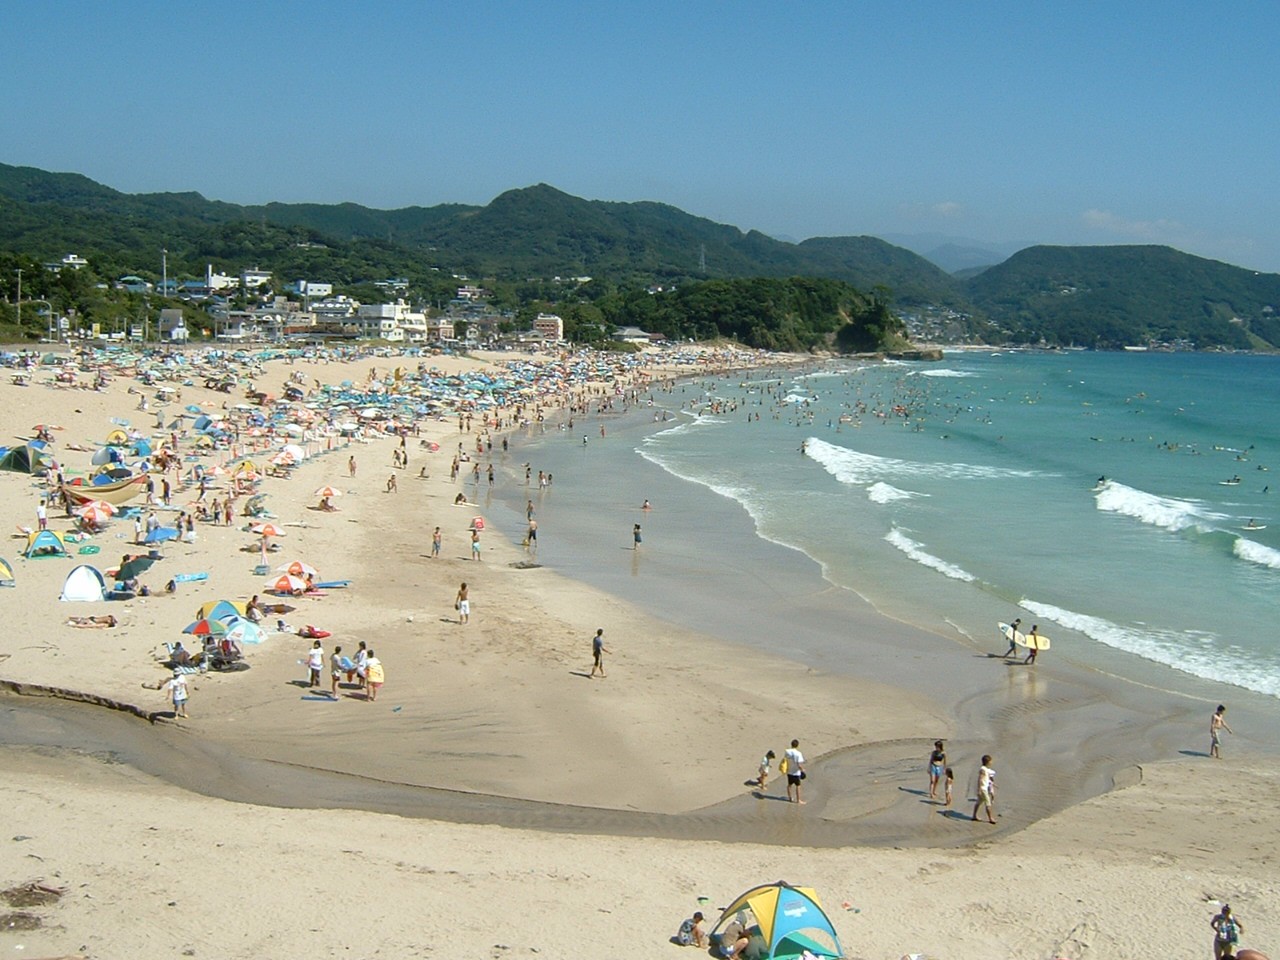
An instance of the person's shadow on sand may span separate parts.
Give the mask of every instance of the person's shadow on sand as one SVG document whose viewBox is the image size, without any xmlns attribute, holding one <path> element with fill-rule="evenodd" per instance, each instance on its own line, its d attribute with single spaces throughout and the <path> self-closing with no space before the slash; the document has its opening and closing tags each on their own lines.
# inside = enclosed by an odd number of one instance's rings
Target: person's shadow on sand
<svg viewBox="0 0 1280 960">
<path fill-rule="evenodd" d="M 568 671 L 572 677 L 573 676 L 588 679 L 592 679 L 591 673 L 575 670 Z"/>
<path fill-rule="evenodd" d="M 1190 750 L 1185 749 L 1177 751 L 1182 755 L 1192 757 L 1207 758 L 1211 757 L 1209 753 L 1204 751 Z"/>
<path fill-rule="evenodd" d="M 972 817 L 960 810 L 952 808 L 937 811 L 939 815 L 950 820 L 966 822 L 972 822 Z"/>
<path fill-rule="evenodd" d="M 900 786 L 898 789 L 903 792 L 922 797 L 927 797 L 927 791 L 920 789 L 911 788 Z"/>
<path fill-rule="evenodd" d="M 784 795 L 768 794 L 757 789 L 750 792 L 755 799 L 770 801 L 788 803 L 792 802 Z"/>
</svg>

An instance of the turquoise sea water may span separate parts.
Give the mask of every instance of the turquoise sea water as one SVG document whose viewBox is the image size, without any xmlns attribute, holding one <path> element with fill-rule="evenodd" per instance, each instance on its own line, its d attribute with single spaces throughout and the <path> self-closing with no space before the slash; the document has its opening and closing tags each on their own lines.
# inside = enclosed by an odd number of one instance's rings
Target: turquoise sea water
<svg viewBox="0 0 1280 960">
<path fill-rule="evenodd" d="M 655 401 L 678 415 L 640 439 L 634 452 L 673 475 L 706 487 L 746 508 L 759 535 L 813 557 L 828 582 L 860 593 L 888 615 L 1002 646 L 993 623 L 1018 616 L 1054 640 L 1053 654 L 1123 674 L 1134 656 L 1188 675 L 1231 683 L 1273 697 L 1280 696 L 1280 653 L 1272 626 L 1280 585 L 1280 358 L 1225 355 L 967 352 L 948 354 L 943 363 L 844 364 L 806 375 L 722 379 Z"/>
<path fill-rule="evenodd" d="M 1053 639 L 1052 658 L 1200 698 L 1230 698 L 1230 690 L 1202 684 L 1214 680 L 1252 691 L 1267 705 L 1280 695 L 1280 649 L 1272 627 L 1280 583 L 1280 358 L 1245 355 L 956 352 L 940 363 L 834 363 L 811 370 L 688 381 L 621 415 L 579 416 L 573 430 L 551 423 L 518 439 L 504 467 L 511 472 L 525 459 L 556 474 L 554 486 L 497 488 L 512 533 L 522 530 L 526 495 L 537 505 L 540 562 L 641 603 L 670 620 L 787 654 L 823 668 L 866 673 L 872 636 L 850 645 L 838 596 L 821 592 L 822 583 L 862 596 L 883 613 L 990 653 L 1004 652 L 994 624 L 1018 617 Z M 642 523 L 646 540 L 638 555 L 629 549 L 632 522 Z M 880 650 L 879 677 L 894 676 L 893 650 Z M 819 629 L 788 629 L 805 618 Z"/>
</svg>

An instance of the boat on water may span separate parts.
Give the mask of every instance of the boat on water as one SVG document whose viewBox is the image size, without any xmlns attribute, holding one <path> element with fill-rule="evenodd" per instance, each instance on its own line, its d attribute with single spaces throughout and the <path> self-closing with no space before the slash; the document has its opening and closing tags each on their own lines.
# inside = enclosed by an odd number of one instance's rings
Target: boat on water
<svg viewBox="0 0 1280 960">
<path fill-rule="evenodd" d="M 1239 485 L 1243 480 L 1237 475 L 1227 480 L 1219 481 L 1220 485 L 1234 486 Z"/>
</svg>

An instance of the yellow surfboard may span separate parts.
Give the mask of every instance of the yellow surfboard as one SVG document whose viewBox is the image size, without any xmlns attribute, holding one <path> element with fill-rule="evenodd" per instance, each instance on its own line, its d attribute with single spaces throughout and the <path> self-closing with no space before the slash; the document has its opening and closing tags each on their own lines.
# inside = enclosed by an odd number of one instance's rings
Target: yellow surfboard
<svg viewBox="0 0 1280 960">
<path fill-rule="evenodd" d="M 1002 636 L 1007 640 L 1011 641 L 1019 646 L 1029 649 L 1046 650 L 1052 645 L 1049 637 L 1038 633 L 1033 636 L 1016 631 L 1008 623 L 998 623 L 998 628 Z"/>
</svg>

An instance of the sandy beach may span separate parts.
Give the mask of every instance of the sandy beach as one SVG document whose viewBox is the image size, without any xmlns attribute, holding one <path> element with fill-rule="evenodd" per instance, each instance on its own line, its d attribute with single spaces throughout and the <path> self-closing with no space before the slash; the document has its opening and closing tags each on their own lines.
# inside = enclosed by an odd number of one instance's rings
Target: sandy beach
<svg viewBox="0 0 1280 960">
<path fill-rule="evenodd" d="M 0 933 L 0 951 L 23 955 L 418 956 L 674 956 L 668 938 L 704 895 L 714 909 L 754 883 L 780 878 L 817 887 L 851 957 L 1100 957 L 1208 955 L 1215 900 L 1229 900 L 1246 925 L 1246 944 L 1268 949 L 1280 933 L 1273 854 L 1278 826 L 1274 764 L 1228 741 L 1228 759 L 1134 763 L 1074 740 L 1097 729 L 1071 711 L 1119 697 L 1091 679 L 1058 674 L 1052 696 L 1013 690 L 1009 710 L 1028 721 L 1057 710 L 1058 732 L 996 754 L 1044 791 L 1055 765 L 1073 773 L 1059 796 L 1033 802 L 1010 777 L 1011 813 L 995 827 L 967 822 L 972 769 L 957 770 L 957 807 L 947 812 L 922 797 L 923 761 L 934 738 L 987 734 L 978 713 L 894 683 L 883 669 L 852 677 L 730 642 L 654 601 L 620 598 L 526 561 L 523 516 L 449 474 L 457 444 L 473 454 L 477 431 L 446 415 L 406 438 L 407 468 L 393 466 L 394 436 L 312 440 L 316 455 L 259 486 L 280 529 L 267 577 L 254 573 L 262 543 L 239 514 L 231 526 L 200 524 L 196 543 L 169 542 L 145 580 L 157 593 L 125 601 L 69 605 L 56 598 L 75 561 L 112 567 L 131 547 L 132 523 L 117 519 L 91 541 L 101 552 L 67 559 L 19 560 L 25 537 L 9 541 L 18 586 L 0 592 L 7 629 L 0 646 L 6 799 L 14 839 L 0 842 L 0 887 L 40 880 L 68 891 L 35 931 Z M 163 652 L 204 602 L 260 595 L 290 560 L 314 564 L 321 580 L 352 580 L 351 586 L 291 600 L 287 623 L 330 631 L 323 648 L 369 646 L 386 665 L 387 681 L 376 702 L 344 679 L 336 699 L 306 686 L 307 638 L 281 632 L 244 651 L 249 670 L 191 675 L 190 719 L 174 720 L 161 690 Z M 38 374 L 32 386 L 0 384 L 12 436 L 51 422 L 64 467 L 84 471 L 90 454 L 62 448 L 101 443 L 117 416 L 151 424 L 135 406 L 153 392 L 121 376 L 99 391 L 48 386 Z M 803 806 L 784 803 L 777 780 L 759 797 L 744 786 L 764 748 L 781 749 L 797 736 L 814 772 Z M 394 361 L 372 357 L 341 364 L 271 362 L 260 382 L 277 388 L 296 370 L 310 382 L 362 381 Z M 523 430 L 477 455 L 508 501 L 524 496 Z M 35 526 L 36 490 L 29 475 L 0 473 L 0 501 L 12 529 Z M 919 631 L 864 610 L 857 624 L 887 649 L 923 651 Z M 51 687 L 83 692 L 159 714 L 153 722 L 88 704 L 52 704 L 19 695 Z M 184 385 L 181 402 L 215 412 L 236 396 Z M 592 633 L 605 629 L 607 678 L 590 678 Z M 448 372 L 475 372 L 504 358 L 431 358 Z M 112 629 L 72 628 L 66 617 L 112 613 L 121 623 Z M 327 483 L 342 490 L 335 512 L 318 511 L 314 491 Z M 472 604 L 470 623 L 459 623 L 453 600 L 465 580 Z M 608 397 L 615 385 L 582 383 L 576 397 Z M 471 560 L 470 529 L 482 517 L 481 561 Z M 207 573 L 207 580 L 160 589 L 176 573 Z M 268 457 L 286 438 L 264 438 L 254 457 Z M 441 557 L 430 558 L 433 527 L 442 530 Z M 653 378 L 683 374 L 686 368 L 653 366 Z M 205 465 L 231 461 L 226 449 L 203 457 Z M 196 499 L 191 487 L 174 495 L 175 508 Z M 225 475 L 205 496 L 225 498 Z M 70 529 L 55 508 L 49 527 Z M 460 489 L 480 505 L 453 503 Z"/>
</svg>

